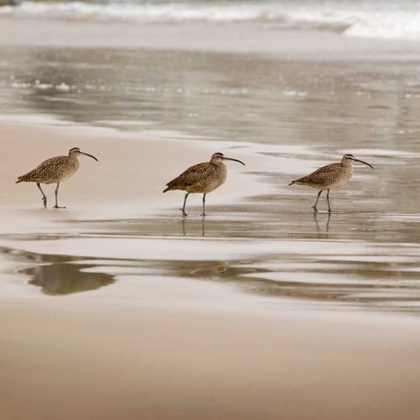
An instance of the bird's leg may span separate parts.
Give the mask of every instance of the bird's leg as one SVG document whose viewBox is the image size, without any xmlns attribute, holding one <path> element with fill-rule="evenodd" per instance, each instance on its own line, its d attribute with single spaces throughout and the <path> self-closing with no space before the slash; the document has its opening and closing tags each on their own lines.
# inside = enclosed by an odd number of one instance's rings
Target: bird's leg
<svg viewBox="0 0 420 420">
<path fill-rule="evenodd" d="M 37 183 L 37 186 L 41 192 L 43 197 L 42 200 L 43 200 L 44 208 L 47 208 L 47 198 L 44 193 L 41 187 L 40 183 Z"/>
<path fill-rule="evenodd" d="M 329 197 L 329 193 L 330 191 L 328 188 L 327 193 L 327 198 L 328 208 L 328 212 L 331 213 L 332 211 L 330 207 Z"/>
<path fill-rule="evenodd" d="M 184 202 L 183 206 L 181 210 L 182 210 L 182 214 L 183 216 L 187 216 L 187 212 L 186 214 L 185 210 L 187 199 L 190 193 L 188 193 L 190 192 L 186 193 L 184 200 Z"/>
<path fill-rule="evenodd" d="M 320 190 L 319 192 L 314 206 L 311 207 L 315 210 L 313 211 L 316 212 L 318 211 L 317 206 L 317 204 L 321 195 L 323 191 L 324 190 Z"/>
<path fill-rule="evenodd" d="M 206 193 L 204 193 L 203 198 L 203 214 L 202 212 L 201 216 L 206 216 L 205 209 L 205 201 Z"/>
<path fill-rule="evenodd" d="M 64 207 L 59 207 L 58 204 L 58 192 L 60 183 L 57 183 L 57 186 L 55 192 L 55 201 L 56 203 L 54 207 L 52 207 L 58 209 L 61 208 L 66 208 Z"/>
</svg>

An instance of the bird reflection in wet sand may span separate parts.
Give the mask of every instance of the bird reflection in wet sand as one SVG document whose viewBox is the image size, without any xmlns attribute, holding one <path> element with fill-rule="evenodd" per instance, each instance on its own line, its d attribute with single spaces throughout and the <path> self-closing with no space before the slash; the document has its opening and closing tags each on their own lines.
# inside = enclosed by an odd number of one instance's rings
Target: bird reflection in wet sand
<svg viewBox="0 0 420 420">
<path fill-rule="evenodd" d="M 193 223 L 189 223 L 190 226 L 189 231 L 190 229 L 189 235 L 187 235 L 187 231 L 185 218 L 182 219 L 182 224 L 183 236 L 198 236 L 193 233 L 197 232 L 198 234 L 198 229 L 193 229 L 193 226 L 191 225 L 197 226 L 197 224 Z M 205 218 L 202 218 L 201 223 L 201 236 L 204 237 L 205 235 Z"/>
<path fill-rule="evenodd" d="M 226 273 L 228 265 L 228 263 L 224 261 L 219 261 L 212 264 L 212 266 L 213 272 L 220 275 Z"/>
<path fill-rule="evenodd" d="M 329 197 L 330 189 L 336 188 L 341 186 L 348 182 L 353 175 L 353 162 L 359 162 L 373 169 L 373 166 L 366 162 L 355 158 L 352 154 L 347 154 L 342 157 L 341 162 L 330 164 L 320 168 L 308 175 L 293 181 L 288 186 L 295 185 L 293 184 L 308 186 L 320 190 L 315 203 L 312 207 L 315 213 L 318 211 L 317 205 L 320 197 L 323 191 L 327 190 L 328 213 L 332 211 L 330 205 Z"/>
<path fill-rule="evenodd" d="M 187 199 L 190 193 L 203 193 L 203 211 L 201 216 L 206 216 L 205 205 L 206 195 L 221 186 L 226 181 L 227 175 L 227 168 L 223 161 L 234 161 L 240 163 L 245 166 L 243 162 L 237 159 L 226 157 L 222 153 L 218 152 L 213 154 L 210 161 L 201 163 L 190 167 L 177 177 L 166 184 L 167 188 L 164 189 L 164 193 L 175 190 L 182 190 L 187 192 L 184 198 L 183 206 L 181 210 L 183 216 L 188 216 L 185 210 Z"/>
<path fill-rule="evenodd" d="M 220 276 L 226 274 L 228 269 L 228 262 L 224 261 L 216 261 L 214 262 L 209 262 L 208 265 L 199 268 L 192 271 L 191 272 L 192 275 L 198 275 L 202 278 L 205 278 L 210 279 L 216 276 Z"/>
<path fill-rule="evenodd" d="M 92 265 L 85 265 L 62 263 L 56 263 L 56 264 L 37 266 L 20 271 L 33 277 L 29 284 L 40 286 L 45 294 L 52 295 L 59 295 L 68 294 L 98 289 L 99 288 L 113 283 L 115 280 L 112 276 L 102 273 L 93 273 L 81 271 L 84 269 L 95 267 Z"/>
<path fill-rule="evenodd" d="M 317 232 L 320 233 L 324 233 L 324 232 L 322 232 L 320 226 L 318 222 L 317 212 L 314 212 L 313 215 L 315 221 Z M 332 213 L 328 212 L 327 217 L 327 221 L 325 226 L 325 233 L 330 233 L 329 232 L 329 227 L 331 216 L 331 214 Z"/>
</svg>

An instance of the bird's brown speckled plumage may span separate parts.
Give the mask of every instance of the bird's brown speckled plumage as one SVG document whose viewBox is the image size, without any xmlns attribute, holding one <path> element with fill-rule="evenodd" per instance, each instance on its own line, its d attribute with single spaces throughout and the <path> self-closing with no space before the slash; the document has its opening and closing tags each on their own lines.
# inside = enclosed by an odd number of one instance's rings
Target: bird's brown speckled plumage
<svg viewBox="0 0 420 420">
<path fill-rule="evenodd" d="M 56 200 L 55 208 L 60 208 L 58 205 L 58 192 L 59 184 L 67 180 L 74 175 L 79 168 L 80 165 L 77 157 L 81 154 L 86 155 L 96 160 L 97 160 L 94 156 L 80 151 L 80 148 L 75 147 L 70 150 L 68 156 L 59 156 L 48 159 L 43 162 L 37 167 L 24 175 L 18 177 L 16 183 L 25 182 L 32 182 L 36 183 L 42 194 L 45 209 L 47 206 L 47 198 L 42 190 L 40 184 L 47 184 L 56 183 L 57 187 L 55 192 Z"/>
<path fill-rule="evenodd" d="M 329 190 L 335 188 L 339 187 L 348 182 L 348 180 L 353 176 L 353 162 L 355 161 L 363 163 L 369 166 L 373 169 L 373 167 L 368 163 L 355 158 L 350 154 L 346 154 L 339 163 L 330 164 L 320 168 L 308 175 L 293 181 L 288 185 L 294 185 L 294 184 L 307 186 L 321 190 L 313 207 L 315 212 L 317 211 L 317 204 L 320 196 L 323 190 L 327 190 L 328 211 L 331 212 L 329 200 Z"/>
<path fill-rule="evenodd" d="M 352 177 L 353 173 L 353 168 L 351 164 L 347 165 L 343 165 L 340 161 L 340 163 L 336 163 L 330 164 L 320 168 L 312 173 L 308 175 L 293 181 L 293 184 L 304 185 L 318 189 L 329 189 L 336 188 L 345 183 Z"/>
<path fill-rule="evenodd" d="M 174 190 L 181 190 L 193 193 L 208 193 L 219 187 L 226 181 L 227 173 L 227 168 L 222 159 L 215 153 L 209 162 L 200 163 L 190 167 L 177 177 L 168 183 L 167 182 L 167 187 L 163 192 Z"/>
<path fill-rule="evenodd" d="M 218 152 L 213 154 L 210 161 L 201 163 L 190 167 L 180 175 L 166 184 L 167 188 L 162 192 L 166 192 L 174 190 L 182 190 L 187 192 L 184 202 L 184 206 L 182 210 L 183 215 L 186 215 L 185 210 L 186 200 L 189 193 L 203 193 L 203 215 L 205 215 L 205 195 L 213 191 L 224 183 L 227 177 L 227 168 L 223 161 L 224 160 L 231 160 L 244 163 L 235 159 L 225 157 L 223 154 Z"/>
<path fill-rule="evenodd" d="M 46 160 L 43 162 L 36 168 L 24 175 L 19 177 L 16 183 L 23 182 L 31 182 L 47 184 L 63 182 L 71 177 L 79 168 L 80 164 L 76 156 L 58 156 Z"/>
</svg>

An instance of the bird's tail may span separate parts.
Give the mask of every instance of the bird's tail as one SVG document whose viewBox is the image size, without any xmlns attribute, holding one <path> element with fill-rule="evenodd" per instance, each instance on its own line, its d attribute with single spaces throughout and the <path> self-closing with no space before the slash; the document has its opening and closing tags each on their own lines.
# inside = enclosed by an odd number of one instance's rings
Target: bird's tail
<svg viewBox="0 0 420 420">
<path fill-rule="evenodd" d="M 175 190 L 179 189 L 178 188 L 179 183 L 177 182 L 178 178 L 176 178 L 166 184 L 167 189 L 166 187 L 163 191 L 163 193 L 164 193 L 168 191 Z"/>
<path fill-rule="evenodd" d="M 293 181 L 289 184 L 287 185 L 291 186 L 296 182 L 294 181 Z"/>
<path fill-rule="evenodd" d="M 163 193 L 169 192 L 167 191 L 175 190 L 177 189 L 176 186 L 175 186 L 168 184 L 167 185 L 167 189 L 166 187 L 163 191 Z"/>
</svg>

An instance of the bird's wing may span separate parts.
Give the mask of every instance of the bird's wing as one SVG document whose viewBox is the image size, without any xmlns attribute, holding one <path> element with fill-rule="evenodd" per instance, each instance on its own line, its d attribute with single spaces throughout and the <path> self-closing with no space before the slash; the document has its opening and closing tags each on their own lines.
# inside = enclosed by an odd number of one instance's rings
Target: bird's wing
<svg viewBox="0 0 420 420">
<path fill-rule="evenodd" d="M 212 176 L 214 171 L 214 166 L 206 162 L 206 165 L 201 164 L 195 165 L 186 170 L 183 174 L 179 176 L 183 178 L 184 183 L 189 186 L 195 185 L 199 185 L 204 182 Z"/>
<path fill-rule="evenodd" d="M 60 156 L 52 158 L 46 160 L 36 167 L 36 168 L 19 178 L 23 178 L 24 180 L 31 181 L 40 180 L 42 183 L 41 178 L 47 177 L 51 174 L 54 174 L 60 171 L 62 167 L 65 163 L 68 158 L 67 156 Z"/>
<path fill-rule="evenodd" d="M 313 172 L 310 176 L 318 176 L 330 174 L 334 173 L 339 169 L 340 165 L 340 163 L 333 163 L 335 164 L 330 164 L 320 168 Z"/>
<path fill-rule="evenodd" d="M 56 156 L 58 157 L 50 158 L 41 163 L 36 169 L 43 169 L 47 167 L 51 167 L 60 166 L 65 164 L 68 158 L 68 156 Z"/>
<path fill-rule="evenodd" d="M 330 164 L 320 168 L 310 174 L 295 180 L 291 183 L 302 184 L 317 184 L 325 182 L 325 180 L 333 177 L 336 175 L 340 165 L 339 163 L 333 163 L 335 164 Z"/>
<path fill-rule="evenodd" d="M 197 186 L 201 184 L 207 178 L 213 174 L 214 168 L 208 161 L 204 163 L 198 164 L 190 167 L 181 174 L 166 185 L 170 188 L 179 187 L 186 187 Z"/>
</svg>

